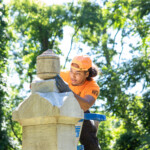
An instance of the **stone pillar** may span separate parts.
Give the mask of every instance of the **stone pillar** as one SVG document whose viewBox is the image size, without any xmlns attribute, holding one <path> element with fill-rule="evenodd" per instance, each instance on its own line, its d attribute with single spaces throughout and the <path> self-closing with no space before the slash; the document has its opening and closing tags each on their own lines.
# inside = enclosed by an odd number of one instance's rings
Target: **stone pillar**
<svg viewBox="0 0 150 150">
<path fill-rule="evenodd" d="M 54 77 L 58 74 L 60 69 L 60 65 L 57 67 L 59 59 L 57 55 L 55 58 L 53 52 L 49 50 L 37 57 L 37 75 L 41 79 L 34 81 L 31 85 L 31 95 L 21 103 L 18 107 L 13 113 L 13 120 L 18 121 L 21 125 L 23 130 L 22 145 L 23 150 L 77 150 L 76 143 L 75 124 L 81 119 L 82 119 L 84 115 L 83 111 L 80 107 L 72 92 L 60 93 L 59 92 L 56 86 Z M 46 59 L 45 61 L 44 56 Z"/>
</svg>

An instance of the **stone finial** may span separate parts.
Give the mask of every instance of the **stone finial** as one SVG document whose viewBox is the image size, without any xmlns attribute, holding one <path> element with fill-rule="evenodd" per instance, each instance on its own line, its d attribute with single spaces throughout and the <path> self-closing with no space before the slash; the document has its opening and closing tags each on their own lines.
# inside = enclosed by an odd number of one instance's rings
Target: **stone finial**
<svg viewBox="0 0 150 150">
<path fill-rule="evenodd" d="M 37 57 L 37 75 L 40 79 L 44 79 L 44 80 L 53 78 L 58 74 L 60 73 L 60 62 L 59 58 L 56 54 L 55 55 L 51 49 L 49 49 L 47 50 Z"/>
</svg>

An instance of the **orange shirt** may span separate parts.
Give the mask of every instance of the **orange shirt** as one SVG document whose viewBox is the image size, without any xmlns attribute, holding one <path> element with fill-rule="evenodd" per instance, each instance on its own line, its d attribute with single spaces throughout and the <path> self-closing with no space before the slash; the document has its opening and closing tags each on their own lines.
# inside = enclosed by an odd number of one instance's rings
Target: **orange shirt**
<svg viewBox="0 0 150 150">
<path fill-rule="evenodd" d="M 60 73 L 60 75 L 63 79 L 66 83 L 67 82 L 71 90 L 76 94 L 83 98 L 86 96 L 84 95 L 89 95 L 94 97 L 95 99 L 96 100 L 98 96 L 100 91 L 99 87 L 95 81 L 94 80 L 88 81 L 84 81 L 86 82 L 82 85 L 78 86 L 73 86 L 71 83 L 70 74 L 69 76 L 69 71 L 64 71 Z"/>
</svg>

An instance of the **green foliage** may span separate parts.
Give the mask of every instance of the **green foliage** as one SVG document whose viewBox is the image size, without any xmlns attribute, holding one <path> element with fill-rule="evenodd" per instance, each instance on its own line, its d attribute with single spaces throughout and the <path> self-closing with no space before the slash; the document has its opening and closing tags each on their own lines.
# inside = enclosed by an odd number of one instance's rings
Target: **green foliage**
<svg viewBox="0 0 150 150">
<path fill-rule="evenodd" d="M 6 83 L 6 79 L 5 81 L 4 75 L 6 68 L 7 61 L 8 57 L 8 52 L 7 47 L 8 39 L 6 31 L 7 31 L 7 11 L 5 5 L 0 0 L 0 149 L 2 150 L 6 150 L 10 149 L 10 146 L 9 139 L 7 135 L 7 131 L 5 127 L 5 116 L 4 111 L 6 94 L 7 94 L 5 89 Z"/>
<path fill-rule="evenodd" d="M 150 59 L 149 61 L 150 51 L 149 47 L 150 39 L 149 35 L 150 27 L 149 21 L 150 7 L 149 9 L 150 2 L 147 0 L 105 0 L 100 3 L 90 0 L 78 1 L 78 3 L 74 5 L 74 3 L 68 3 L 64 5 L 55 5 L 47 6 L 38 1 L 32 0 L 13 0 L 8 7 L 11 20 L 8 27 L 6 20 L 5 19 L 8 15 L 5 7 L 0 0 L 0 4 L 0 17 L 0 84 L 0 139 L 0 149 L 20 149 L 21 141 L 21 129 L 20 125 L 11 119 L 12 112 L 25 97 L 30 90 L 26 91 L 25 87 L 32 81 L 36 72 L 36 57 L 44 51 L 48 49 L 52 49 L 59 55 L 63 55 L 60 47 L 60 42 L 63 38 L 63 29 L 66 25 L 72 27 L 74 30 L 71 40 L 72 44 L 77 44 L 79 44 L 79 48 L 84 52 L 86 52 L 80 45 L 80 43 L 84 44 L 90 48 L 89 55 L 93 56 L 94 62 L 101 69 L 101 74 L 98 79 L 98 83 L 101 91 L 99 99 L 104 102 L 102 105 L 104 109 L 102 113 L 107 115 L 107 121 L 100 123 L 98 135 L 101 146 L 103 150 L 107 150 L 111 149 L 118 150 L 142 150 L 149 149 L 150 137 L 150 114 L 149 109 L 150 101 L 149 97 L 150 73 Z M 11 67 L 7 63 L 7 59 L 12 62 L 13 72 L 19 78 L 17 83 L 10 85 L 9 94 L 6 90 L 6 82 L 3 77 L 4 72 L 8 75 L 12 75 Z M 137 83 L 140 83 L 144 92 L 143 94 L 131 93 L 132 88 L 137 87 Z M 130 58 L 122 59 L 127 50 Z M 67 62 L 72 49 L 72 45 L 65 62 Z M 8 44 L 8 34 L 10 39 Z M 132 40 L 134 36 L 137 40 Z M 95 113 L 99 113 L 98 108 Z M 2 124 L 6 124 L 5 128 Z M 8 49 L 10 50 L 8 56 Z"/>
<path fill-rule="evenodd" d="M 149 110 L 150 106 L 150 91 L 148 91 L 144 93 L 143 96 L 142 102 L 143 106 L 141 109 L 142 110 L 138 113 L 140 118 L 142 122 L 140 123 L 142 123 L 145 130 L 145 132 L 146 132 L 150 133 L 150 108 Z"/>
<path fill-rule="evenodd" d="M 44 51 L 48 49 L 52 49 L 56 52 L 54 53 L 60 54 L 61 52 L 59 48 L 58 49 L 59 42 L 63 37 L 63 25 L 65 24 L 66 20 L 66 13 L 63 7 L 61 6 L 54 5 L 49 7 L 39 2 L 33 1 L 24 0 L 18 1 L 14 0 L 11 4 L 11 14 L 14 18 L 14 22 L 13 27 L 15 31 L 19 33 L 17 39 L 16 39 L 20 44 L 20 52 L 15 53 L 15 59 L 14 57 L 15 60 L 17 56 L 20 60 L 17 59 L 15 63 L 16 65 L 16 69 L 20 76 L 22 74 L 22 70 L 24 67 L 28 70 L 26 76 L 30 78 L 30 82 L 32 82 L 33 76 L 34 75 L 36 71 L 35 72 L 36 57 Z M 27 68 L 25 66 L 26 64 Z"/>
<path fill-rule="evenodd" d="M 100 122 L 100 123 L 97 135 L 98 136 L 100 145 L 103 150 L 109 150 L 110 148 L 111 142 L 113 138 L 113 136 L 111 128 L 112 127 L 111 124 L 112 118 L 109 116 L 110 117 L 106 116 L 108 117 L 106 121 L 104 122 Z"/>
<path fill-rule="evenodd" d="M 130 61 L 124 64 L 123 66 L 125 69 L 126 74 L 124 78 L 124 81 L 126 81 L 126 88 L 130 87 L 131 86 L 135 86 L 137 82 L 138 82 L 143 79 L 144 79 L 145 83 L 144 81 L 144 86 L 146 86 L 147 87 L 150 83 L 150 78 L 149 74 L 150 68 L 149 70 L 150 62 L 149 58 L 144 56 L 144 57 L 142 56 L 140 57 L 138 57 L 134 58 Z"/>
<path fill-rule="evenodd" d="M 116 141 L 116 145 L 115 145 L 114 149 L 119 150 L 130 150 L 135 149 L 139 146 L 140 146 L 141 143 L 139 139 L 139 135 L 137 133 L 133 133 L 128 131 L 128 132 L 125 133 L 121 135 L 119 139 Z"/>
<path fill-rule="evenodd" d="M 66 15 L 65 11 L 62 6 L 52 5 L 54 6 L 49 7 L 44 5 L 39 2 L 26 0 L 18 1 L 14 0 L 12 3 L 12 14 L 13 14 L 15 18 L 15 22 L 14 27 L 19 32 L 21 32 L 24 37 L 26 37 L 29 44 L 35 44 L 31 42 L 35 42 L 40 43 L 41 50 L 44 51 L 48 49 L 58 49 L 57 44 L 57 39 L 62 39 L 63 37 L 63 29 L 62 29 L 64 22 L 65 24 Z M 26 48 L 28 49 L 32 49 L 33 45 L 29 45 L 30 46 Z"/>
</svg>

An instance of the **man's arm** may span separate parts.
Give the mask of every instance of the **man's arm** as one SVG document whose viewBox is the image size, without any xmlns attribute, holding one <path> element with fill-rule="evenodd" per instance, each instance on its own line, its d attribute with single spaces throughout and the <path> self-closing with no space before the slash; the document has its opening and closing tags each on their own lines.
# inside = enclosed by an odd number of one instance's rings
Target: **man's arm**
<svg viewBox="0 0 150 150">
<path fill-rule="evenodd" d="M 95 102 L 95 98 L 93 96 L 89 95 L 87 95 L 83 98 L 73 92 L 75 97 L 79 103 L 82 110 L 83 108 L 84 112 L 88 110 L 94 103 Z"/>
<path fill-rule="evenodd" d="M 64 82 L 62 78 L 58 75 L 55 77 L 56 83 L 56 85 L 60 92 L 69 92 L 70 91 L 71 93 L 72 91 L 75 97 L 79 103 L 82 110 L 83 109 L 85 111 L 86 111 L 94 104 L 95 100 L 95 98 L 93 96 L 89 95 L 85 95 L 85 97 L 83 98 L 76 94 L 71 90 L 66 82 Z"/>
</svg>

